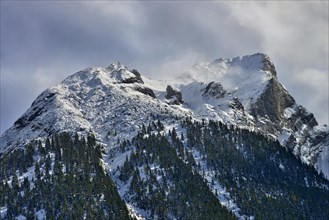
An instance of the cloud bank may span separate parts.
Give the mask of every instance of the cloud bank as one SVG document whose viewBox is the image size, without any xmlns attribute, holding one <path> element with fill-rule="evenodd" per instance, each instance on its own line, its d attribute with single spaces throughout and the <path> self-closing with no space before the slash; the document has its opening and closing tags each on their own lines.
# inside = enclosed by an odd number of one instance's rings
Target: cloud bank
<svg viewBox="0 0 329 220">
<path fill-rule="evenodd" d="M 137 69 L 144 74 L 153 78 L 173 77 L 201 61 L 211 61 L 221 57 L 227 58 L 259 52 L 268 54 L 276 66 L 279 79 L 296 99 L 298 103 L 303 105 L 316 115 L 319 122 L 328 124 L 328 111 L 329 106 L 328 95 L 328 1 L 278 2 L 244 2 L 240 1 L 200 2 L 193 1 L 171 2 L 126 1 L 122 2 L 85 1 L 81 2 L 71 1 L 39 1 L 19 2 L 1 1 L 1 104 L 1 120 L 0 133 L 4 132 L 30 105 L 37 95 L 50 86 L 61 81 L 70 74 L 90 66 L 107 66 L 118 60 L 129 67 Z"/>
</svg>

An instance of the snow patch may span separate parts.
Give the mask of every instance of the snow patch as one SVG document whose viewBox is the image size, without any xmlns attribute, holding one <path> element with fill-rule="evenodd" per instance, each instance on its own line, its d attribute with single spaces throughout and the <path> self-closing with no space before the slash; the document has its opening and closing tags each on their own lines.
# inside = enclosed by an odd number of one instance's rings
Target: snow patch
<svg viewBox="0 0 329 220">
<path fill-rule="evenodd" d="M 289 107 L 285 109 L 284 112 L 284 117 L 286 118 L 290 118 L 292 114 L 293 115 L 296 111 L 292 108 Z"/>
<path fill-rule="evenodd" d="M 0 218 L 3 219 L 4 219 L 7 213 L 7 207 L 6 206 L 4 207 L 0 207 Z"/>
<path fill-rule="evenodd" d="M 280 163 L 279 166 L 280 169 L 283 170 L 286 168 Z"/>
<path fill-rule="evenodd" d="M 284 128 L 282 133 L 278 136 L 278 140 L 281 145 L 285 145 L 285 144 L 289 139 L 292 134 L 291 131 L 285 128 Z"/>
<path fill-rule="evenodd" d="M 36 214 L 36 218 L 39 220 L 47 219 L 46 218 L 46 211 L 43 209 L 41 209 L 37 211 Z"/>
</svg>

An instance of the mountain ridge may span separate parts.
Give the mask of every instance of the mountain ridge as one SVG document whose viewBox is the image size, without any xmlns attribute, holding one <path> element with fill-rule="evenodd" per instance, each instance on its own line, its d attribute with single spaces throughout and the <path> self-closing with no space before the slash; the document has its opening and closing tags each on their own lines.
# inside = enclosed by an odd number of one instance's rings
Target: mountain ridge
<svg viewBox="0 0 329 220">
<path fill-rule="evenodd" d="M 57 216 L 87 216 L 91 218 L 104 219 L 118 214 L 124 219 L 262 219 L 302 218 L 323 219 L 327 215 L 329 184 L 328 180 L 329 136 L 328 126 L 318 126 L 314 115 L 298 104 L 278 80 L 274 65 L 268 56 L 260 54 L 228 59 L 218 59 L 210 63 L 202 63 L 195 66 L 178 80 L 172 81 L 151 80 L 135 70 L 116 62 L 107 67 L 87 68 L 71 75 L 58 84 L 47 89 L 38 96 L 27 111 L 0 138 L 0 198 L 0 217 L 31 216 L 39 219 Z M 72 189 L 68 193 L 63 184 Z M 65 199 L 58 202 L 57 195 Z"/>
<path fill-rule="evenodd" d="M 13 126 L 3 133 L 0 139 L 0 152 L 14 144 L 22 144 L 33 138 L 44 137 L 59 131 L 77 131 L 83 133 L 92 129 L 101 143 L 107 144 L 110 139 L 101 128 L 117 129 L 125 136 L 130 136 L 138 130 L 143 120 L 148 120 L 150 114 L 158 114 L 165 118 L 176 117 L 181 118 L 189 116 L 197 120 L 210 119 L 260 132 L 279 140 L 282 145 L 288 147 L 304 162 L 329 175 L 327 159 L 327 142 L 329 130 L 326 126 L 319 127 L 314 116 L 303 107 L 297 104 L 293 98 L 277 79 L 277 73 L 273 63 L 267 55 L 260 53 L 228 59 L 217 59 L 210 63 L 203 63 L 195 65 L 191 70 L 181 76 L 186 82 L 166 82 L 147 79 L 136 70 L 127 68 L 118 61 L 105 68 L 87 68 L 68 77 L 62 82 L 44 91 L 36 99 L 26 113 L 15 122 Z M 123 115 L 120 119 L 124 126 L 116 126 L 120 121 L 113 123 L 112 118 L 100 116 L 108 114 Z M 166 96 L 168 86 L 172 87 L 176 95 Z M 129 116 L 125 116 L 128 111 Z M 137 113 L 141 117 L 136 117 Z M 113 105 L 112 109 L 109 105 Z"/>
</svg>

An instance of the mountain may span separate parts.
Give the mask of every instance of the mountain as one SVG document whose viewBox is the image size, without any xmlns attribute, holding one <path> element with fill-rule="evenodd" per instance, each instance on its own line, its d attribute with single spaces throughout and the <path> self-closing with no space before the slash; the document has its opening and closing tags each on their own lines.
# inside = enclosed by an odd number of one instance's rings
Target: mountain
<svg viewBox="0 0 329 220">
<path fill-rule="evenodd" d="M 60 185 L 63 181 L 75 185 L 79 180 L 66 178 L 86 169 L 83 185 L 90 189 L 89 183 L 99 183 L 99 192 L 93 194 L 94 188 L 88 195 L 96 200 L 107 194 L 109 187 L 116 196 L 114 205 L 110 198 L 88 203 L 88 209 L 104 210 L 104 219 L 119 211 L 122 218 L 173 219 L 272 218 L 271 213 L 276 210 L 278 219 L 290 217 L 320 219 L 328 214 L 329 210 L 322 208 L 324 204 L 328 204 L 329 184 L 324 177 L 329 178 L 329 129 L 326 125 L 320 126 L 312 114 L 296 103 L 294 99 L 278 80 L 274 65 L 267 55 L 259 53 L 231 59 L 218 59 L 210 63 L 200 63 L 174 80 L 168 82 L 150 79 L 141 75 L 137 70 L 128 68 L 117 62 L 105 68 L 88 68 L 70 76 L 60 83 L 42 92 L 23 115 L 0 138 L 1 179 L 8 179 L 12 189 L 15 175 L 18 180 L 18 188 L 23 186 L 24 177 L 34 185 L 29 193 L 39 198 L 33 190 L 40 185 Z M 65 207 L 50 211 L 45 207 L 51 200 L 43 200 L 34 211 L 42 216 L 49 212 L 56 218 Z M 79 200 L 70 201 L 73 195 L 59 190 L 54 192 L 68 197 L 66 209 L 75 210 Z M 1 202 L 1 215 L 24 212 L 8 210 L 7 200 Z M 87 158 L 72 164 L 71 157 Z M 47 157 L 52 165 L 45 172 Z M 57 163 L 63 172 L 53 172 Z M 66 168 L 79 165 L 81 171 Z M 36 181 L 36 172 L 44 173 Z M 46 176 L 50 173 L 56 177 L 51 180 Z M 318 195 L 322 198 L 315 201 L 313 195 Z M 90 151 L 90 157 L 82 152 Z M 259 201 L 267 203 L 267 209 Z M 10 187 L 3 183 L 2 189 Z M 254 200 L 252 207 L 247 203 Z"/>
<path fill-rule="evenodd" d="M 278 80 L 276 71 L 274 65 L 266 54 L 255 54 L 249 56 L 239 57 L 231 59 L 218 59 L 211 63 L 202 63 L 196 66 L 184 76 L 192 82 L 181 87 L 184 99 L 187 103 L 191 105 L 195 114 L 202 117 L 204 115 L 223 122 L 258 131 L 280 141 L 281 144 L 291 149 L 296 156 L 300 157 L 302 161 L 313 166 L 318 170 L 329 176 L 328 170 L 329 164 L 328 158 L 329 140 L 329 129 L 327 125 L 319 126 L 313 114 L 309 112 L 302 106 L 297 104 L 294 99 Z"/>
<path fill-rule="evenodd" d="M 179 77 L 180 79 L 173 83 L 152 80 L 142 77 L 137 70 L 131 70 L 117 62 L 106 68 L 89 68 L 74 74 L 66 79 L 61 83 L 46 90 L 35 100 L 25 114 L 16 121 L 13 126 L 1 136 L 0 152 L 16 144 L 21 144 L 38 137 L 45 137 L 53 133 L 63 131 L 76 131 L 83 133 L 90 130 L 94 131 L 100 142 L 107 144 L 112 141 L 110 136 L 105 131 L 114 129 L 123 137 L 127 138 L 137 132 L 142 123 L 147 121 L 151 114 L 165 118 L 190 116 L 196 119 L 212 119 L 263 133 L 279 140 L 282 145 L 288 147 L 304 162 L 311 165 L 328 176 L 329 161 L 328 163 L 329 130 L 328 126 L 319 126 L 314 116 L 303 107 L 297 104 L 293 98 L 278 80 L 275 68 L 267 55 L 261 54 L 256 54 L 232 59 L 218 59 L 210 63 L 201 63 L 195 66 L 188 72 Z M 168 96 L 168 85 L 180 94 L 180 98 Z"/>
</svg>

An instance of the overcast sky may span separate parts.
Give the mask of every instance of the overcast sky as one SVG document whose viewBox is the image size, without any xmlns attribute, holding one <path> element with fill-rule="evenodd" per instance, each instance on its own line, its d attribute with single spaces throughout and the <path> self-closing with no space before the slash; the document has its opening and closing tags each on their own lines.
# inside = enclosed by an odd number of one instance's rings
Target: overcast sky
<svg viewBox="0 0 329 220">
<path fill-rule="evenodd" d="M 143 74 L 152 78 L 173 77 L 201 61 L 212 61 L 218 58 L 228 58 L 261 52 L 268 54 L 276 66 L 279 79 L 295 98 L 297 102 L 313 112 L 320 123 L 328 124 L 328 83 L 328 1 L 279 2 L 271 1 L 244 2 L 212 1 L 203 2 L 191 1 L 170 2 L 128 1 L 120 2 L 92 1 L 1 1 L 1 121 L 0 134 L 8 128 L 22 115 L 41 92 L 50 86 L 60 82 L 69 75 L 90 66 L 107 66 L 116 60 L 131 68 L 136 68 Z"/>
</svg>

